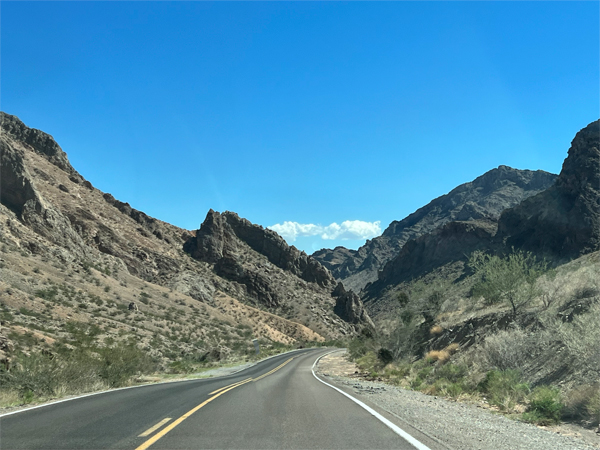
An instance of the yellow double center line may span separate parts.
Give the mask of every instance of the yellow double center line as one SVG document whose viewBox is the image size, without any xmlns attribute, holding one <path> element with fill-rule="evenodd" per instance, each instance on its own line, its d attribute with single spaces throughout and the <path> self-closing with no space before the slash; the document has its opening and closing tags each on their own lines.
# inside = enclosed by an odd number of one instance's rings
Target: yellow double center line
<svg viewBox="0 0 600 450">
<path fill-rule="evenodd" d="M 240 382 L 229 385 L 214 391 L 208 394 L 213 396 L 206 400 L 183 415 L 139 446 L 134 450 L 146 450 L 152 445 L 164 436 L 182 422 L 204 406 L 225 393 L 251 381 L 255 382 L 275 372 L 283 367 L 291 361 L 295 357 L 292 357 L 274 369 L 254 379 L 250 378 L 244 380 Z M 157 424 L 157 425 L 144 434 L 153 432 L 159 424 Z M 166 423 L 166 419 L 160 424 Z"/>
<path fill-rule="evenodd" d="M 283 367 L 291 361 L 291 360 L 295 358 L 293 357 L 287 360 L 279 366 L 268 372 L 262 375 L 257 378 L 252 380 L 253 381 L 257 381 L 275 372 Z"/>
</svg>

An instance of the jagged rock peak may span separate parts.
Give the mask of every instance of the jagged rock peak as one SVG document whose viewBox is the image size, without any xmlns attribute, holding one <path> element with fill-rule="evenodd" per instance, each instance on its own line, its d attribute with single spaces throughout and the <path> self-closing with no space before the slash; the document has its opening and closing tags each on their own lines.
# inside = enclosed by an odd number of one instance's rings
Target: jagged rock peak
<svg viewBox="0 0 600 450">
<path fill-rule="evenodd" d="M 488 219 L 497 220 L 505 209 L 514 206 L 527 197 L 538 193 L 548 188 L 555 182 L 557 175 L 540 170 L 535 171 L 515 169 L 505 165 L 500 166 L 487 172 L 470 182 L 459 185 L 448 193 L 433 200 L 428 204 L 400 221 L 393 221 L 383 233 L 384 236 L 395 236 L 402 233 L 410 233 L 410 239 L 425 233 L 413 232 L 409 229 L 421 221 L 431 222 L 434 227 L 427 227 L 427 232 L 446 222 L 456 220 L 460 221 L 482 219 Z"/>
<path fill-rule="evenodd" d="M 2 134 L 5 134 L 16 141 L 26 144 L 39 153 L 46 156 L 49 161 L 66 172 L 72 174 L 76 173 L 74 169 L 69 162 L 66 154 L 56 142 L 52 136 L 40 130 L 28 127 L 16 116 L 0 111 L 0 123 Z"/>
<path fill-rule="evenodd" d="M 227 211 L 221 214 L 211 209 L 208 213 L 200 229 L 196 232 L 196 236 L 189 239 L 183 249 L 195 258 L 211 263 L 216 263 L 225 257 L 231 258 L 235 255 L 237 247 L 236 241 L 240 240 L 257 252 L 267 257 L 270 262 L 280 268 L 290 272 L 308 282 L 314 282 L 323 287 L 333 287 L 336 283 L 329 271 L 313 258 L 293 246 L 289 246 L 282 237 L 274 231 L 252 223 L 246 219 L 241 218 L 235 213 Z"/>
<path fill-rule="evenodd" d="M 504 212 L 499 221 L 499 236 L 506 240 L 507 245 L 524 249 L 553 258 L 568 259 L 600 249 L 600 121 L 594 121 L 578 132 L 573 140 L 555 185 L 543 192 L 526 200 L 519 205 Z"/>
<path fill-rule="evenodd" d="M 561 172 L 557 180 L 557 186 L 574 195 L 584 195 L 587 193 L 598 202 L 600 197 L 597 193 L 600 188 L 600 120 L 591 123 L 577 133 L 571 144 L 568 155 L 563 164 Z"/>
</svg>

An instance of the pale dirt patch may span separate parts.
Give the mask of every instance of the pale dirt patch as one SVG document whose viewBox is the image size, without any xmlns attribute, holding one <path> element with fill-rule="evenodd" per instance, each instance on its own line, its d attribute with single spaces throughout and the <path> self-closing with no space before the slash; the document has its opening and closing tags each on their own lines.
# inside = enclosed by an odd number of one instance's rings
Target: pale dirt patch
<svg viewBox="0 0 600 450">
<path fill-rule="evenodd" d="M 280 317 L 275 315 L 244 304 L 220 291 L 217 291 L 213 298 L 218 311 L 232 319 L 237 323 L 247 325 L 251 327 L 255 336 L 263 336 L 275 341 L 277 341 L 287 344 L 293 344 L 299 341 L 313 341 L 322 342 L 325 340 L 322 336 L 305 326 Z"/>
<path fill-rule="evenodd" d="M 351 377 L 359 374 L 359 370 L 355 363 L 350 361 L 346 357 L 346 353 L 341 351 L 329 354 L 320 359 L 318 366 L 319 372 L 327 376 Z"/>
</svg>

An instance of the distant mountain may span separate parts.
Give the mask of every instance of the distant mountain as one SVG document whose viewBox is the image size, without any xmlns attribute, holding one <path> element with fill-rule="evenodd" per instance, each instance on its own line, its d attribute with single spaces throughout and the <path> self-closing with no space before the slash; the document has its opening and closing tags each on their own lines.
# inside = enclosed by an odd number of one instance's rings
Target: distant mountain
<svg viewBox="0 0 600 450">
<path fill-rule="evenodd" d="M 553 184 L 556 179 L 556 175 L 541 171 L 519 170 L 504 166 L 500 166 L 487 172 L 471 182 L 460 185 L 447 194 L 437 198 L 400 221 L 393 221 L 381 236 L 368 241 L 356 251 L 338 247 L 332 250 L 326 249 L 316 252 L 312 255 L 333 273 L 335 278 L 343 281 L 345 287 L 358 292 L 368 283 L 377 280 L 379 271 L 390 261 L 399 254 L 405 243 L 412 239 L 416 239 L 452 221 L 472 221 L 476 220 L 497 221 L 503 211 L 518 204 L 524 200 L 545 190 Z"/>
<path fill-rule="evenodd" d="M 517 205 L 503 211 L 498 220 L 483 220 L 453 221 L 407 242 L 396 257 L 389 261 L 380 272 L 377 280 L 367 285 L 362 294 L 363 300 L 376 302 L 388 288 L 422 275 L 447 264 L 466 260 L 471 252 L 481 250 L 491 253 L 507 253 L 513 248 L 532 252 L 555 263 L 563 263 L 577 257 L 600 249 L 600 122 L 596 121 L 579 131 L 573 140 L 561 172 L 553 185 L 534 196 L 530 196 Z"/>
<path fill-rule="evenodd" d="M 286 343 L 330 339 L 353 335 L 373 325 L 356 295 L 343 289 L 323 266 L 311 257 L 286 244 L 275 232 L 256 226 L 232 213 L 209 212 L 199 231 L 188 231 L 153 218 L 95 188 L 72 167 L 65 153 L 49 134 L 28 127 L 16 117 L 0 112 L 0 296 L 0 313 L 15 319 L 2 320 L 2 329 L 17 334 L 30 327 L 46 342 L 52 342 L 64 335 L 66 321 L 98 325 L 106 337 L 118 339 L 125 333 L 165 358 L 213 351 L 222 354 L 252 346 L 245 329 L 255 336 Z"/>
</svg>

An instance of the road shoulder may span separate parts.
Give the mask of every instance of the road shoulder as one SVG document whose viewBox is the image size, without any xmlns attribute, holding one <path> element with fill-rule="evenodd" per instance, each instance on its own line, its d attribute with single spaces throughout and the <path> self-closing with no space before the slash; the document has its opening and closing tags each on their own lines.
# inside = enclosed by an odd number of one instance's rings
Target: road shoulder
<svg viewBox="0 0 600 450">
<path fill-rule="evenodd" d="M 317 374 L 325 381 L 341 389 L 369 405 L 373 405 L 387 412 L 397 419 L 397 423 L 405 423 L 404 429 L 414 435 L 411 428 L 453 450 L 471 449 L 518 450 L 546 450 L 550 448 L 560 448 L 566 450 L 590 450 L 600 448 L 600 439 L 580 432 L 566 427 L 573 435 L 562 434 L 528 424 L 515 421 L 489 411 L 476 404 L 462 403 L 428 395 L 379 382 L 360 379 L 358 370 L 354 364 L 346 360 L 342 351 L 322 357 L 317 367 Z"/>
</svg>

